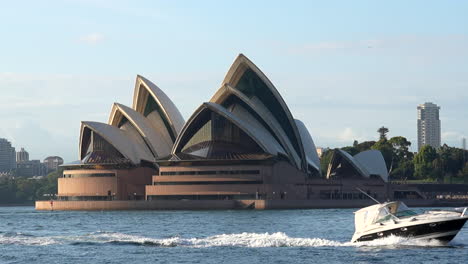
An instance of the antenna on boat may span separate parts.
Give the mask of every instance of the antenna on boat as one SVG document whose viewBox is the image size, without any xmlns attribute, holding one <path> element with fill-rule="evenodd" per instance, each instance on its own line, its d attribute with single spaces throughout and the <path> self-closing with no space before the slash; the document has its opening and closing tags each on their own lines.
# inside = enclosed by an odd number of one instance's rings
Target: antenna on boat
<svg viewBox="0 0 468 264">
<path fill-rule="evenodd" d="M 365 192 L 361 189 L 357 187 L 355 187 L 356 189 L 362 193 L 375 202 L 379 204 L 383 204 L 380 202 L 376 199 L 367 193 Z"/>
</svg>

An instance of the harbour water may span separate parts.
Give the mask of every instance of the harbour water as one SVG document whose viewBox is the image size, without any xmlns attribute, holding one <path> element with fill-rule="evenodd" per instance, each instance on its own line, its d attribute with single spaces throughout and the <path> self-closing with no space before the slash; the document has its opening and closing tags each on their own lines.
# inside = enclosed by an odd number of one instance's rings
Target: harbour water
<svg viewBox="0 0 468 264">
<path fill-rule="evenodd" d="M 0 207 L 0 263 L 88 263 L 251 263 L 428 263 L 466 263 L 468 259 L 468 226 L 464 227 L 455 239 L 447 246 L 434 241 L 413 241 L 402 238 L 392 237 L 370 242 L 353 244 L 349 242 L 354 231 L 353 209 L 249 211 L 106 211 L 102 212 L 60 211 L 49 212 L 35 211 L 33 207 Z"/>
</svg>

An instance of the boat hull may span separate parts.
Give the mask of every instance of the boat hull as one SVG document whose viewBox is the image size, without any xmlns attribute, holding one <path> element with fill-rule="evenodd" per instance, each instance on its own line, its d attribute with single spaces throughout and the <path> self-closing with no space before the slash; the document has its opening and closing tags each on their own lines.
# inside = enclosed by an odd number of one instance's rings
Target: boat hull
<svg viewBox="0 0 468 264">
<path fill-rule="evenodd" d="M 452 240 L 463 226 L 468 219 L 466 218 L 459 218 L 455 219 L 431 222 L 429 223 L 419 224 L 402 227 L 380 231 L 374 233 L 366 234 L 362 236 L 355 240 L 355 242 L 369 241 L 386 237 L 391 236 L 407 237 L 419 239 L 434 239 L 439 240 L 444 242 L 448 242 Z"/>
</svg>

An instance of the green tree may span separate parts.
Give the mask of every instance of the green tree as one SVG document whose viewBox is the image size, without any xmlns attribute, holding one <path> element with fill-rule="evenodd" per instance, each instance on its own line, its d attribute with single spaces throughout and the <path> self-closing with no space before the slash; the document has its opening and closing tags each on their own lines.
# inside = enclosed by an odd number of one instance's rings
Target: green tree
<svg viewBox="0 0 468 264">
<path fill-rule="evenodd" d="M 7 178 L 4 178 L 0 179 L 0 204 L 16 203 L 16 186 L 13 181 L 12 179 Z"/>
<path fill-rule="evenodd" d="M 436 150 L 432 147 L 428 145 L 424 145 L 420 150 L 414 157 L 414 170 L 415 170 L 414 174 L 415 178 L 422 179 L 428 179 L 426 178 L 433 176 L 432 172 L 434 168 L 433 166 L 433 162 L 438 156 Z"/>
<path fill-rule="evenodd" d="M 400 160 L 412 159 L 413 157 L 413 153 L 409 151 L 409 147 L 411 146 L 411 142 L 409 142 L 406 138 L 401 136 L 396 136 L 398 137 L 392 137 L 389 141 L 389 142 L 392 146 L 393 147 L 395 156 Z"/>
<path fill-rule="evenodd" d="M 404 160 L 406 161 L 399 162 L 397 166 L 393 165 L 393 170 L 391 172 L 391 177 L 392 179 L 396 179 L 405 180 L 409 178 L 413 178 L 414 172 L 414 165 L 413 160 Z"/>
<path fill-rule="evenodd" d="M 63 173 L 63 169 L 60 169 L 57 171 L 49 173 L 46 177 L 41 180 L 41 184 L 40 188 L 37 189 L 35 195 L 36 199 L 44 199 L 44 194 L 57 194 L 58 192 L 57 183 L 58 185 L 58 179 Z"/>
<path fill-rule="evenodd" d="M 357 154 L 360 151 L 356 150 L 358 149 L 352 146 L 348 146 L 346 147 L 341 148 L 341 150 L 345 151 L 351 155 L 353 156 Z"/>
<path fill-rule="evenodd" d="M 398 136 L 390 139 L 388 142 L 392 147 L 392 158 L 391 169 L 390 173 L 392 178 L 397 179 L 405 179 L 412 176 L 414 171 L 413 161 L 412 161 L 414 154 L 408 150 L 411 144 L 405 137 Z"/>
<path fill-rule="evenodd" d="M 468 183 L 468 162 L 466 162 L 462 170 L 459 171 L 457 176 L 462 179 L 464 183 Z"/>
<path fill-rule="evenodd" d="M 320 160 L 320 164 L 322 173 L 322 176 L 325 177 L 328 169 L 328 166 L 330 162 L 333 155 L 334 150 L 328 150 L 324 152 L 323 152 Z"/>
<path fill-rule="evenodd" d="M 393 159 L 393 147 L 388 140 L 384 137 L 373 145 L 371 149 L 375 150 L 379 150 L 382 154 L 384 158 L 387 168 L 390 172 L 392 171 Z"/>
<path fill-rule="evenodd" d="M 20 178 L 16 180 L 16 197 L 19 202 L 34 201 L 36 197 L 35 196 L 36 190 L 38 187 L 39 183 L 37 180 L 22 178 Z"/>
<path fill-rule="evenodd" d="M 357 149 L 358 153 L 361 152 L 366 151 L 371 149 L 374 144 L 375 146 L 376 141 L 366 141 L 359 143 L 355 148 Z"/>
<path fill-rule="evenodd" d="M 377 131 L 379 134 L 379 138 L 380 140 L 385 139 L 387 138 L 387 134 L 389 131 L 389 129 L 383 126 L 382 127 L 377 130 Z"/>
</svg>

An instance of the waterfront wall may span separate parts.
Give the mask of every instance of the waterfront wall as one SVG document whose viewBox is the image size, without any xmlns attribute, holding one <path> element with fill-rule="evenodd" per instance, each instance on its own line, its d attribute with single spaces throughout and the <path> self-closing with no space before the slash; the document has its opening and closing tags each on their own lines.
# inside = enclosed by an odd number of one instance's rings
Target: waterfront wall
<svg viewBox="0 0 468 264">
<path fill-rule="evenodd" d="M 223 200 L 203 201 L 199 200 L 177 201 L 130 201 L 127 200 L 123 201 L 53 201 L 53 204 L 49 201 L 36 201 L 35 206 L 36 210 L 214 210 L 231 209 L 236 208 L 234 200 Z"/>
<path fill-rule="evenodd" d="M 263 208 L 256 206 L 256 209 L 322 209 L 345 208 L 361 208 L 375 204 L 376 203 L 368 199 L 360 200 L 325 200 L 317 199 L 315 200 L 264 200 L 263 203 L 264 204 Z M 426 199 L 427 200 L 419 199 L 410 199 L 406 200 L 398 200 L 403 202 L 410 207 L 463 207 L 468 206 L 468 201 L 450 201 L 446 200 Z"/>
<path fill-rule="evenodd" d="M 260 210 L 269 209 L 318 209 L 341 208 L 360 208 L 374 204 L 374 202 L 367 200 L 315 200 L 188 200 L 132 201 L 54 201 L 52 205 L 49 201 L 36 201 L 36 210 L 231 210 L 254 209 Z M 468 206 L 468 201 L 450 201 L 429 199 L 427 200 L 401 200 L 411 207 L 461 207 Z"/>
</svg>

